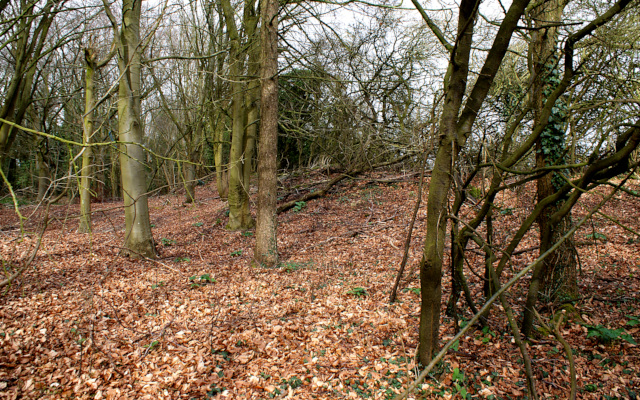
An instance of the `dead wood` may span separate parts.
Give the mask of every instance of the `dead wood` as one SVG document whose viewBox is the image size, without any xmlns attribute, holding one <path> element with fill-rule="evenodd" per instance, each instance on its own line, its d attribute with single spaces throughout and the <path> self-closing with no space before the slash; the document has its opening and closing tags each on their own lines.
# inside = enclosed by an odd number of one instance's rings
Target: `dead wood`
<svg viewBox="0 0 640 400">
<path fill-rule="evenodd" d="M 378 168 L 389 166 L 403 161 L 417 153 L 409 153 L 390 161 L 377 164 L 360 168 L 354 169 L 346 173 L 341 174 L 331 179 L 322 189 L 308 193 L 295 199 L 282 204 L 277 207 L 277 212 L 278 214 L 288 210 L 296 206 L 296 203 L 305 202 L 325 196 L 332 187 L 343 180 L 350 177 L 354 177 L 368 171 Z"/>
</svg>

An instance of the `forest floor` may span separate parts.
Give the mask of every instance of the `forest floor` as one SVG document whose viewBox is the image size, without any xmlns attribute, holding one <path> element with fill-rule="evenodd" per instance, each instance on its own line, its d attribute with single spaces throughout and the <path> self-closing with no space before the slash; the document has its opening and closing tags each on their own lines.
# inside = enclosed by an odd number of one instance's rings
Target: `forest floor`
<svg viewBox="0 0 640 400">
<path fill-rule="evenodd" d="M 278 242 L 282 265 L 272 269 L 252 267 L 253 232 L 226 232 L 226 204 L 216 195 L 214 182 L 197 188 L 197 204 L 183 205 L 183 194 L 150 197 L 151 222 L 160 258 L 154 261 L 129 259 L 119 255 L 124 233 L 124 214 L 120 203 L 94 203 L 94 234 L 76 234 L 78 205 L 52 207 L 52 218 L 32 267 L 2 292 L 0 307 L 0 398 L 47 399 L 216 399 L 328 399 L 390 399 L 413 380 L 418 372 L 414 359 L 418 336 L 419 284 L 417 271 L 424 235 L 426 193 L 418 216 L 400 300 L 391 306 L 387 300 L 400 262 L 418 187 L 416 175 L 392 184 L 377 182 L 378 178 L 403 177 L 401 172 L 385 172 L 345 181 L 324 198 L 307 202 L 279 215 Z M 575 234 L 581 260 L 580 297 L 566 312 L 560 332 L 572 348 L 577 371 L 578 399 L 635 398 L 640 387 L 640 319 L 640 245 L 637 237 L 598 214 Z M 524 366 L 501 307 L 495 306 L 485 330 L 471 329 L 411 398 L 481 398 L 510 399 L 526 397 Z M 563 347 L 552 337 L 539 332 L 528 344 L 540 397 L 567 399 L 569 392 L 569 366 Z M 25 225 L 29 234 L 20 240 L 15 211 L 6 205 L 0 211 L 0 258 L 18 265 L 27 258 L 37 241 L 41 210 L 30 204 L 21 208 L 22 215 L 31 216 Z M 532 207 L 533 186 L 518 193 L 507 191 L 496 200 L 501 211 L 495 217 L 496 245 L 506 242 Z M 640 200 L 624 193 L 616 195 L 602 211 L 640 232 Z M 535 259 L 537 241 L 534 233 L 525 238 L 502 281 Z M 474 299 L 481 304 L 483 257 L 472 250 L 466 269 Z M 506 296 L 520 316 L 527 277 Z M 576 221 L 601 199 L 601 192 L 586 195 L 574 212 Z M 288 179 L 290 199 L 296 196 L 295 185 L 324 178 L 317 172 Z M 445 342 L 455 334 L 453 320 L 443 315 L 440 335 Z M 447 271 L 443 288 L 443 312 L 450 293 L 450 279 Z M 547 304 L 542 316 L 549 321 L 560 307 Z M 463 325 L 472 315 L 461 301 Z"/>
</svg>

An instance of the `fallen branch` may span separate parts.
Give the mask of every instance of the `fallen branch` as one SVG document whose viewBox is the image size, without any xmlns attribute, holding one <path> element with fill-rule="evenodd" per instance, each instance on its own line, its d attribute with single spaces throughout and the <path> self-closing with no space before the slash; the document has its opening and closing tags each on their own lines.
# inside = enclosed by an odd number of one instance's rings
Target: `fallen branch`
<svg viewBox="0 0 640 400">
<path fill-rule="evenodd" d="M 417 153 L 409 153 L 405 155 L 390 161 L 381 163 L 374 165 L 352 170 L 337 176 L 332 179 L 320 190 L 308 193 L 300 197 L 282 204 L 277 207 L 277 213 L 279 214 L 296 206 L 296 203 L 302 202 L 306 202 L 313 199 L 324 197 L 332 187 L 344 179 L 355 176 L 374 169 L 389 166 L 401 162 Z"/>
<path fill-rule="evenodd" d="M 367 180 L 366 184 L 390 184 L 410 181 L 417 177 L 422 175 L 419 171 L 412 173 L 393 178 L 379 179 L 371 179 Z M 429 170 L 425 172 L 430 172 Z"/>
</svg>

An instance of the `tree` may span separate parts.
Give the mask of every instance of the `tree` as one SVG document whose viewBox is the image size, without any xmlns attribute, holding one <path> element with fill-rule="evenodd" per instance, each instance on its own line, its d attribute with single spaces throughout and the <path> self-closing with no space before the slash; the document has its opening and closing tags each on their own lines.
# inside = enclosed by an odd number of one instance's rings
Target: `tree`
<svg viewBox="0 0 640 400">
<path fill-rule="evenodd" d="M 118 65 L 121 77 L 119 83 L 118 108 L 118 125 L 120 145 L 120 156 L 122 187 L 125 207 L 125 237 L 124 252 L 133 257 L 155 257 L 156 253 L 150 225 L 147 195 L 146 174 L 145 166 L 146 154 L 142 146 L 143 132 L 141 117 L 141 56 L 142 50 L 140 36 L 141 1 L 135 0 L 124 0 L 122 4 L 122 21 L 120 32 L 117 33 L 118 25 L 108 5 L 104 0 L 105 9 L 114 30 L 118 52 Z"/>
<path fill-rule="evenodd" d="M 442 264 L 447 223 L 447 203 L 452 180 L 454 163 L 469 137 L 472 127 L 506 52 L 513 33 L 529 0 L 516 0 L 512 3 L 499 28 L 480 73 L 463 107 L 463 101 L 469 76 L 470 53 L 472 48 L 474 27 L 479 5 L 476 0 L 462 0 L 459 10 L 456 40 L 453 46 L 447 43 L 445 37 L 441 39 L 451 52 L 447 75 L 445 79 L 445 98 L 440 123 L 439 145 L 429 187 L 429 194 L 427 204 L 427 229 L 423 254 L 420 264 L 421 296 L 421 303 L 418 358 L 421 363 L 428 364 L 438 348 L 441 295 Z"/>
<path fill-rule="evenodd" d="M 421 309 L 420 341 L 418 355 L 421 362 L 428 362 L 437 348 L 441 290 L 442 263 L 447 219 L 457 217 L 448 215 L 448 191 L 455 175 L 454 169 L 460 164 L 459 157 L 467 142 L 495 76 L 503 61 L 510 38 L 523 14 L 527 1 L 512 3 L 497 31 L 493 44 L 473 86 L 464 100 L 468 78 L 470 37 L 474 26 L 474 2 L 461 2 L 455 45 L 448 44 L 444 35 L 434 27 L 434 32 L 452 53 L 445 84 L 446 94 L 441 119 L 439 145 L 431 181 L 427 210 L 427 231 L 421 267 L 422 302 Z M 505 123 L 505 131 L 498 148 L 496 160 L 479 168 L 492 167 L 494 171 L 489 187 L 472 220 L 466 224 L 459 234 L 464 244 L 470 238 L 486 251 L 488 271 L 493 271 L 492 263 L 498 260 L 490 240 L 485 241 L 477 234 L 477 229 L 490 214 L 496 194 L 507 188 L 515 187 L 553 171 L 561 171 L 563 166 L 547 166 L 530 170 L 529 154 L 549 124 L 541 123 L 526 135 L 519 135 L 521 123 L 529 112 L 529 100 L 522 99 L 520 105 Z M 634 123 L 627 123 L 628 129 L 618 133 L 614 152 L 601 152 L 600 146 L 595 146 L 587 161 L 583 173 L 570 181 L 567 176 L 564 183 L 551 194 L 539 200 L 534 209 L 525 218 L 504 249 L 491 279 L 492 283 L 499 285 L 499 278 L 522 239 L 546 207 L 564 199 L 563 205 L 549 217 L 549 226 L 553 226 L 566 217 L 583 193 L 629 169 L 629 157 L 640 142 L 640 131 Z M 539 121 L 549 121 L 557 101 L 575 79 L 574 52 L 577 43 L 611 20 L 628 5 L 629 1 L 623 0 L 614 4 L 593 20 L 568 36 L 565 41 L 563 71 L 562 77 L 548 96 L 539 114 Z M 530 291 L 525 309 L 525 318 L 532 318 L 533 306 L 529 301 L 536 298 Z M 533 276 L 540 275 L 543 263 L 533 265 Z M 510 183 L 509 173 L 522 178 Z M 513 332 L 517 342 L 520 336 L 517 329 Z M 524 358 L 527 349 L 522 347 Z"/>
<path fill-rule="evenodd" d="M 54 18 L 63 6 L 64 2 L 49 0 L 39 9 L 37 1 L 22 0 L 12 6 L 15 16 L 15 22 L 5 30 L 6 35 L 0 47 L 10 46 L 14 72 L 3 90 L 4 100 L 0 109 L 0 118 L 19 124 L 21 123 L 31 102 L 31 93 L 40 59 L 48 53 L 47 38 Z M 0 122 L 0 167 L 3 167 L 9 151 L 17 135 L 17 130 L 9 124 Z M 4 23 L 13 22 L 13 18 L 8 18 Z M 2 9 L 6 7 L 9 3 L 4 3 Z"/>
<path fill-rule="evenodd" d="M 228 230 L 246 230 L 252 228 L 255 223 L 250 213 L 248 192 L 250 183 L 251 161 L 253 157 L 257 132 L 257 95 L 258 82 L 253 82 L 248 86 L 245 77 L 246 67 L 248 76 L 256 76 L 258 69 L 259 48 L 257 34 L 258 17 L 256 13 L 254 0 L 247 0 L 244 4 L 243 26 L 246 37 L 246 43 L 242 43 L 235 19 L 235 14 L 229 0 L 220 0 L 225 19 L 230 44 L 229 57 L 229 76 L 232 81 L 232 124 L 231 145 L 229 159 L 229 191 L 228 196 L 229 214 Z"/>
<path fill-rule="evenodd" d="M 263 265 L 270 266 L 277 265 L 278 259 L 276 230 L 277 162 L 278 118 L 278 37 L 278 0 L 263 0 L 261 11 L 262 24 L 261 28 L 262 48 L 261 79 L 262 84 L 261 93 L 261 103 L 260 136 L 258 160 L 258 177 L 259 183 L 255 257 L 257 262 Z"/>
<path fill-rule="evenodd" d="M 90 182 L 92 170 L 92 154 L 93 150 L 90 145 L 93 134 L 93 118 L 94 96 L 94 74 L 97 67 L 96 62 L 96 53 L 94 49 L 89 48 L 85 48 L 85 114 L 83 118 L 83 143 L 86 147 L 83 148 L 81 176 L 80 181 L 80 221 L 78 231 L 81 233 L 91 233 L 91 201 Z"/>
<path fill-rule="evenodd" d="M 558 25 L 562 20 L 563 11 L 567 3 L 565 0 L 553 0 L 538 4 L 529 11 L 529 16 L 533 23 L 533 29 L 529 46 L 529 67 L 532 81 L 531 90 L 531 102 L 533 110 L 533 121 L 532 130 L 545 125 L 544 130 L 536 142 L 536 167 L 540 169 L 550 166 L 565 165 L 566 143 L 565 134 L 568 115 L 568 106 L 564 98 L 557 99 L 548 121 L 542 121 L 541 116 L 545 101 L 560 82 L 559 61 L 557 47 Z M 553 299 L 558 296 L 573 297 L 577 296 L 577 259 L 574 242 L 571 237 L 543 261 L 544 268 L 539 269 L 539 274 L 534 274 L 529 289 L 529 295 L 538 294 L 540 288 L 544 288 L 547 298 Z M 569 213 L 556 224 L 549 224 L 549 217 L 563 206 L 563 199 L 555 203 L 547 205 L 536 221 L 539 227 L 540 247 L 539 254 L 545 254 L 571 227 L 571 214 Z M 537 197 L 539 201 L 555 193 L 564 183 L 560 172 L 550 171 L 536 180 L 537 188 Z M 524 319 L 522 330 L 525 335 L 529 334 L 533 320 L 532 314 L 525 314 L 530 317 Z M 526 307 L 533 306 L 533 299 L 529 299 Z"/>
</svg>

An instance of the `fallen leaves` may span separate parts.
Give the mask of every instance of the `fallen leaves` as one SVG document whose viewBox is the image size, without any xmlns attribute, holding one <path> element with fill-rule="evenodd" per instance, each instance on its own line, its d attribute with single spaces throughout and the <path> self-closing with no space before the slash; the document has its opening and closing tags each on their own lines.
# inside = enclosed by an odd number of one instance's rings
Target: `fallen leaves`
<svg viewBox="0 0 640 400">
<path fill-rule="evenodd" d="M 117 255 L 121 241 L 123 217 L 117 209 L 96 215 L 94 236 L 76 234 L 68 224 L 51 224 L 33 268 L 7 290 L 0 308 L 0 398 L 173 399 L 186 398 L 281 398 L 304 399 L 391 398 L 412 380 L 417 370 L 413 357 L 417 344 L 419 291 L 400 291 L 398 304 L 387 304 L 388 293 L 402 255 L 401 247 L 415 197 L 414 183 L 375 186 L 346 182 L 326 198 L 309 202 L 299 211 L 280 215 L 278 243 L 283 262 L 280 268 L 266 269 L 251 267 L 253 236 L 223 231 L 225 206 L 208 187 L 198 187 L 199 205 L 177 207 L 172 196 L 151 198 L 154 234 L 159 241 L 160 258 L 157 262 L 130 260 Z M 609 241 L 581 248 L 583 300 L 576 306 L 587 324 L 621 328 L 638 340 L 640 328 L 624 325 L 631 315 L 639 316 L 640 256 L 638 243 L 628 244 L 623 230 L 601 218 L 594 221 Z M 456 384 L 475 396 L 523 397 L 526 391 L 519 356 L 498 305 L 491 317 L 489 332 L 476 331 L 460 342 L 458 350 L 447 355 L 441 371 L 422 385 L 423 397 L 460 398 Z M 561 332 L 574 348 L 582 398 L 600 398 L 602 394 L 624 396 L 627 389 L 640 386 L 638 347 L 625 342 L 602 346 L 587 338 L 587 328 L 572 320 Z M 545 337 L 529 346 L 542 395 L 565 397 L 568 386 L 567 363 L 560 345 Z M 499 199 L 514 212 L 495 217 L 503 228 L 498 239 L 503 241 L 520 217 L 521 202 L 513 196 Z M 16 260 L 26 255 L 35 238 L 27 237 L 23 242 L 2 240 L 0 246 L 1 257 Z M 425 211 L 420 209 L 409 261 L 410 266 L 419 263 Z M 624 200 L 611 206 L 625 209 L 623 222 L 639 228 L 640 211 Z M 443 318 L 441 332 L 445 338 L 454 335 L 453 320 Z M 536 255 L 530 252 L 513 257 L 514 269 Z M 516 307 L 524 292 L 522 284 L 509 296 Z M 15 219 L 10 210 L 1 210 L 0 221 Z M 522 243 L 523 248 L 535 246 L 533 234 Z M 471 256 L 470 263 L 483 264 L 482 258 Z M 414 273 L 408 287 L 419 287 Z M 52 211 L 62 216 L 69 211 L 61 207 Z M 445 277 L 445 301 L 449 283 Z M 3 233 L 8 239 L 17 233 Z"/>
</svg>

